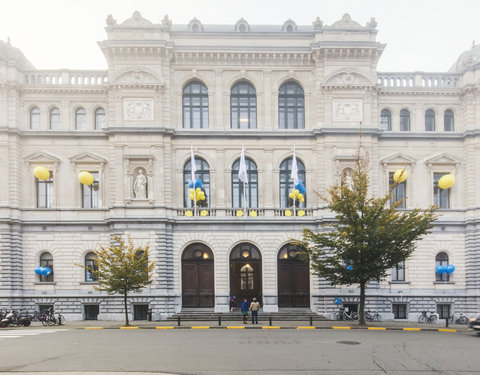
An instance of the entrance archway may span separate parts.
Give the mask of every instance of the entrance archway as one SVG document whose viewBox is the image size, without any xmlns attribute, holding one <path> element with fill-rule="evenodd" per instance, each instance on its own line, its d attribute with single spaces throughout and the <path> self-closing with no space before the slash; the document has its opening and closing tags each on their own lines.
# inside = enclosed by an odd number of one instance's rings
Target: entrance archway
<svg viewBox="0 0 480 375">
<path fill-rule="evenodd" d="M 205 245 L 196 243 L 188 246 L 184 251 L 182 255 L 182 307 L 214 307 L 214 259 L 212 251 Z"/>
<path fill-rule="evenodd" d="M 302 260 L 301 249 L 292 244 L 287 244 L 282 247 L 278 254 L 277 266 L 278 274 L 278 307 L 310 307 L 310 278 L 309 265 Z"/>
<path fill-rule="evenodd" d="M 248 243 L 244 243 L 236 246 L 232 251 L 230 255 L 230 294 L 237 297 L 237 301 L 241 301 L 245 298 L 250 302 L 255 296 L 260 303 L 262 300 L 262 260 L 260 252 L 254 245 Z"/>
</svg>

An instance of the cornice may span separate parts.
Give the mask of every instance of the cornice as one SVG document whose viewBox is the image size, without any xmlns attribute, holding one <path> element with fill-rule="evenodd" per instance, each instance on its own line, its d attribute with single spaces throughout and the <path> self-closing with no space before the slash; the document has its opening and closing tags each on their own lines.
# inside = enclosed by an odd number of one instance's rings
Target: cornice
<svg viewBox="0 0 480 375">
<path fill-rule="evenodd" d="M 18 91 L 22 93 L 47 94 L 76 93 L 81 94 L 88 93 L 107 94 L 108 90 L 108 84 L 103 84 L 100 86 L 93 87 L 91 86 L 82 86 L 82 87 L 66 85 L 41 85 L 36 86 L 28 85 L 18 85 Z"/>
<path fill-rule="evenodd" d="M 378 95 L 384 96 L 388 95 L 393 96 L 409 95 L 414 96 L 458 96 L 462 94 L 462 88 L 454 89 L 449 88 L 445 89 L 438 88 L 434 90 L 427 88 L 404 88 L 398 87 L 394 89 L 386 88 L 380 85 L 376 85 Z"/>
</svg>

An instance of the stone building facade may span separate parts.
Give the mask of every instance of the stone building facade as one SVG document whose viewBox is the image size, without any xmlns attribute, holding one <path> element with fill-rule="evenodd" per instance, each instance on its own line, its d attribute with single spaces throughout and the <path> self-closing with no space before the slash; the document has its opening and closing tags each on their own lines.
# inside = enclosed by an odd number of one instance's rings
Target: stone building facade
<svg viewBox="0 0 480 375">
<path fill-rule="evenodd" d="M 106 71 L 38 70 L 14 46 L 0 41 L 0 171 L 6 182 L 0 192 L 0 306 L 33 309 L 52 305 L 69 319 L 122 319 L 122 299 L 93 290 L 95 279 L 77 264 L 93 264 L 91 252 L 117 235 L 130 236 L 135 243 L 150 246 L 150 258 L 156 262 L 152 285 L 130 299 L 130 313 L 141 320 L 149 307 L 157 320 L 186 308 L 205 308 L 227 312 L 230 295 L 260 297 L 264 311 L 301 307 L 329 316 L 337 310 L 334 299 L 340 297 L 354 309 L 359 300 L 357 287 L 332 286 L 304 270 L 291 243 L 300 238 L 303 227 L 319 229 L 333 217 L 316 193 L 322 194 L 353 167 L 358 149 L 368 153 L 371 165 L 371 189 L 375 196 L 387 192 L 392 172 L 405 167 L 409 176 L 398 195 L 405 198 L 404 209 L 440 204 L 442 213 L 432 233 L 419 243 L 417 251 L 387 279 L 370 285 L 367 292 L 367 309 L 380 311 L 385 318 L 416 320 L 422 310 L 473 315 L 480 311 L 480 195 L 477 183 L 480 167 L 480 47 L 474 46 L 459 57 L 448 73 L 383 73 L 376 70 L 385 45 L 376 41 L 376 20 L 362 26 L 347 15 L 329 27 L 317 18 L 312 26 L 302 26 L 289 19 L 282 25 L 251 25 L 242 18 L 234 25 L 205 25 L 195 18 L 187 25 L 175 25 L 166 17 L 156 25 L 135 12 L 131 18 L 119 24 L 111 15 L 107 19 L 107 39 L 98 43 L 109 65 Z M 294 147 L 300 176 L 306 186 L 305 202 L 294 210 L 287 196 L 293 185 L 290 175 Z M 198 210 L 192 209 L 188 194 L 193 149 L 197 176 L 205 185 L 206 200 Z M 249 182 L 245 198 L 237 176 L 242 145 L 245 149 Z M 447 191 L 437 189 L 438 178 L 447 173 L 454 174 L 457 183 Z M 437 264 L 455 264 L 456 270 L 447 278 L 435 274 Z M 90 187 L 78 183 L 77 175 L 88 170 L 96 180 Z M 51 171 L 50 180 L 37 180 L 33 171 L 39 165 Z M 54 273 L 48 277 L 35 275 L 35 266 L 50 266 Z"/>
</svg>

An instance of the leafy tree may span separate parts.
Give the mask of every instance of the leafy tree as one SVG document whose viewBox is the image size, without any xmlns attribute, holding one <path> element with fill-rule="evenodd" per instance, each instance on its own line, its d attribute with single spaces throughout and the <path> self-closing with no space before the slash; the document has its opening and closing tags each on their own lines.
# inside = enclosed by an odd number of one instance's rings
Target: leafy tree
<svg viewBox="0 0 480 375">
<path fill-rule="evenodd" d="M 93 286 L 97 291 L 105 291 L 109 294 L 121 294 L 124 300 L 125 320 L 125 325 L 129 325 L 127 302 L 128 294 L 132 292 L 138 292 L 152 282 L 152 272 L 154 268 L 154 262 L 148 262 L 148 245 L 144 248 L 140 247 L 136 247 L 130 238 L 129 238 L 126 244 L 120 237 L 114 236 L 114 242 L 107 247 L 100 246 L 100 249 L 95 251 L 97 257 L 96 262 L 99 269 L 94 269 L 80 265 L 80 267 L 88 269 L 92 274 L 96 275 L 100 286 Z"/>
<path fill-rule="evenodd" d="M 352 176 L 353 185 L 345 182 L 331 186 L 325 199 L 329 207 L 336 215 L 336 219 L 325 231 L 317 233 L 305 228 L 300 242 L 315 273 L 329 281 L 333 285 L 344 285 L 359 284 L 360 293 L 359 324 L 364 325 L 365 290 L 368 282 L 372 280 L 379 280 L 387 276 L 392 267 L 411 256 L 419 240 L 430 231 L 437 216 L 433 206 L 423 211 L 416 209 L 409 211 L 397 211 L 400 201 L 390 204 L 390 200 L 395 184 L 391 188 L 390 192 L 383 197 L 377 198 L 368 197 L 368 162 L 359 158 Z"/>
</svg>

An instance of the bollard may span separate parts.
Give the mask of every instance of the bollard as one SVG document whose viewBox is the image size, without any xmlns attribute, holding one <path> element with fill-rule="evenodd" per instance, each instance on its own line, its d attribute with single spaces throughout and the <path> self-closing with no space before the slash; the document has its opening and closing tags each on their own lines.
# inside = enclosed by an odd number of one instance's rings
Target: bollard
<svg viewBox="0 0 480 375">
<path fill-rule="evenodd" d="M 310 317 L 310 326 L 314 325 L 313 324 L 313 319 L 311 315 Z"/>
<path fill-rule="evenodd" d="M 269 317 L 269 325 L 272 326 L 272 317 Z"/>
<path fill-rule="evenodd" d="M 218 325 L 221 326 L 221 316 L 219 316 L 218 319 Z"/>
<path fill-rule="evenodd" d="M 445 327 L 447 327 L 448 329 L 449 325 L 449 321 L 448 323 L 449 318 L 448 317 L 445 319 L 446 323 Z"/>
<path fill-rule="evenodd" d="M 181 320 L 180 316 L 178 316 L 177 321 L 177 325 L 180 326 L 181 324 Z"/>
</svg>

